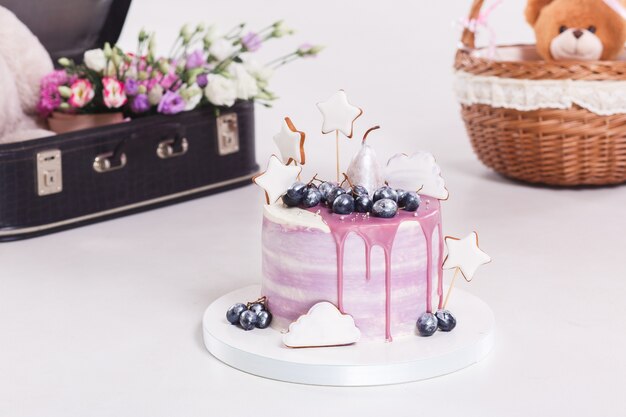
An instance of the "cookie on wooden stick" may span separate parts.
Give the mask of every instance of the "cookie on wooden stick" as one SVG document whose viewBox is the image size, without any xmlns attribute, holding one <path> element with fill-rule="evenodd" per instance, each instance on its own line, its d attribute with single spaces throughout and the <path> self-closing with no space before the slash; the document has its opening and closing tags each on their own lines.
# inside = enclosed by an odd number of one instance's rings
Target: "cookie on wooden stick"
<svg viewBox="0 0 626 417">
<path fill-rule="evenodd" d="M 336 164 L 337 182 L 339 182 L 341 173 L 340 162 L 340 149 L 339 134 L 340 132 L 348 138 L 352 138 L 354 122 L 363 114 L 363 110 L 349 103 L 346 94 L 343 90 L 339 90 L 327 100 L 316 105 L 322 114 L 323 120 L 322 132 L 324 135 L 335 131 L 336 147 Z"/>
</svg>

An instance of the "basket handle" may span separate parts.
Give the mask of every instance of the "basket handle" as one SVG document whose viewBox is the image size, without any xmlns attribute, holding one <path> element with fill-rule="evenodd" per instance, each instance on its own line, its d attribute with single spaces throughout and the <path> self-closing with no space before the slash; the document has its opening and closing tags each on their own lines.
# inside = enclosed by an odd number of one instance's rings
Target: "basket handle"
<svg viewBox="0 0 626 417">
<path fill-rule="evenodd" d="M 467 25 L 463 31 L 461 41 L 462 45 L 467 48 L 474 49 L 475 47 L 475 32 L 470 30 L 469 25 Z M 468 20 L 470 21 L 474 20 L 478 18 L 481 10 L 485 0 L 474 0 L 469 14 Z"/>
</svg>

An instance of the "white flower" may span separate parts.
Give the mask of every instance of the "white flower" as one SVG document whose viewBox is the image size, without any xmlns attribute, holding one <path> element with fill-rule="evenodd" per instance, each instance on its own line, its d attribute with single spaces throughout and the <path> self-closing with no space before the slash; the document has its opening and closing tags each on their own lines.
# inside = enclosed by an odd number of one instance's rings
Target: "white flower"
<svg viewBox="0 0 626 417">
<path fill-rule="evenodd" d="M 179 90 L 180 94 L 186 104 L 185 111 L 192 110 L 198 105 L 202 98 L 203 94 L 202 89 L 196 84 L 189 86 L 184 86 Z"/>
<path fill-rule="evenodd" d="M 106 63 L 106 58 L 103 49 L 91 49 L 93 50 L 88 50 L 84 53 L 83 60 L 86 66 L 90 69 L 99 73 L 100 73 L 105 69 Z"/>
<path fill-rule="evenodd" d="M 237 86 L 236 82 L 223 76 L 215 74 L 208 74 L 208 83 L 205 89 L 205 94 L 209 102 L 217 106 L 225 106 L 229 107 L 233 105 L 237 98 Z"/>
<path fill-rule="evenodd" d="M 209 53 L 215 58 L 219 61 L 223 61 L 232 55 L 237 49 L 231 42 L 223 38 L 215 40 L 211 45 L 209 49 Z"/>
<path fill-rule="evenodd" d="M 274 29 L 271 35 L 277 38 L 278 38 L 282 37 L 286 35 L 290 35 L 294 33 L 294 30 L 286 26 L 282 20 L 277 22 L 274 25 Z"/>
<path fill-rule="evenodd" d="M 158 105 L 163 95 L 163 89 L 160 85 L 156 84 L 152 88 L 148 93 L 148 99 L 150 104 L 153 105 Z"/>
<path fill-rule="evenodd" d="M 248 56 L 248 54 L 242 54 L 243 64 L 248 72 L 260 82 L 267 83 L 274 73 L 274 71 L 272 68 L 265 66 L 261 64 L 256 60 Z"/>
<path fill-rule="evenodd" d="M 235 79 L 237 86 L 237 98 L 244 100 L 253 99 L 259 92 L 259 90 L 256 79 L 248 72 L 242 64 L 234 64 L 229 67 Z"/>
<path fill-rule="evenodd" d="M 206 33 L 204 39 L 205 43 L 211 44 L 220 37 L 220 32 L 217 26 L 215 25 L 211 25 L 206 29 Z"/>
</svg>

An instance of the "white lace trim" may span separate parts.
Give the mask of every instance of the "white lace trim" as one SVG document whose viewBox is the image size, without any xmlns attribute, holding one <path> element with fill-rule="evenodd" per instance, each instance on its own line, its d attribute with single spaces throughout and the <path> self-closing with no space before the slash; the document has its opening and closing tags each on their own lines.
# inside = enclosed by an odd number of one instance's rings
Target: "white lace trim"
<svg viewBox="0 0 626 417">
<path fill-rule="evenodd" d="M 456 71 L 455 89 L 458 100 L 464 104 L 484 104 L 496 107 L 515 109 L 521 111 L 528 111 L 542 109 L 569 109 L 574 103 L 598 115 L 605 115 L 626 114 L 626 81 L 585 81 L 563 80 L 523 80 L 485 76 L 477 76 L 461 71 Z"/>
</svg>

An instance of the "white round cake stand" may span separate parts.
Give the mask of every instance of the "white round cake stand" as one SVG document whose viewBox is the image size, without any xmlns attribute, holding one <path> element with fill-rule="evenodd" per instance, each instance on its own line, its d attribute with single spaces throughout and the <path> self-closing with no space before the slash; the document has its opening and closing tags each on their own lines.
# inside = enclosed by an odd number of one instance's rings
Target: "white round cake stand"
<svg viewBox="0 0 626 417">
<path fill-rule="evenodd" d="M 457 288 L 448 307 L 459 321 L 456 328 L 448 333 L 437 331 L 432 337 L 407 337 L 396 339 L 392 343 L 380 342 L 361 342 L 350 346 L 295 349 L 285 347 L 282 343 L 282 333 L 271 328 L 246 331 L 229 323 L 225 317 L 226 310 L 235 303 L 256 300 L 260 294 L 260 286 L 254 285 L 231 292 L 214 301 L 205 311 L 203 319 L 203 331 L 205 346 L 217 359 L 244 372 L 276 380 L 313 385 L 346 386 L 366 386 L 396 384 L 426 379 L 458 371 L 479 361 L 488 355 L 494 343 L 494 316 L 488 305 L 478 298 Z"/>
</svg>

